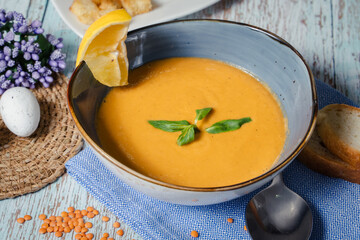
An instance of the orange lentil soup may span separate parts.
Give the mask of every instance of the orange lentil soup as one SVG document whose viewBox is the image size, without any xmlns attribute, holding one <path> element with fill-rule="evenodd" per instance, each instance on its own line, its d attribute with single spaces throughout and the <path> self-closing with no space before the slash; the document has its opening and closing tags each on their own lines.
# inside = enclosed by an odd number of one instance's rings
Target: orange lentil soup
<svg viewBox="0 0 360 240">
<path fill-rule="evenodd" d="M 247 73 L 233 66 L 214 60 L 198 58 L 170 58 L 149 63 L 134 70 L 129 73 L 129 86 L 112 89 L 105 98 L 99 110 L 97 117 L 97 130 L 100 141 L 105 151 L 127 166 L 149 177 L 165 182 L 182 186 L 199 187 L 215 187 L 231 185 L 245 181 L 260 175 L 269 170 L 279 157 L 285 142 L 287 127 L 286 121 L 278 101 L 265 85 Z M 195 117 L 195 110 L 207 107 L 213 108 L 209 115 L 196 124 L 200 132 L 196 133 L 195 141 L 181 147 L 175 143 L 181 132 L 166 132 L 149 125 L 148 120 L 169 120 L 173 121 L 186 120 L 193 124 Z M 237 119 L 249 116 L 253 120 L 243 125 L 240 129 L 224 133 L 212 134 L 205 132 L 206 128 L 219 121 L 229 119 Z"/>
</svg>

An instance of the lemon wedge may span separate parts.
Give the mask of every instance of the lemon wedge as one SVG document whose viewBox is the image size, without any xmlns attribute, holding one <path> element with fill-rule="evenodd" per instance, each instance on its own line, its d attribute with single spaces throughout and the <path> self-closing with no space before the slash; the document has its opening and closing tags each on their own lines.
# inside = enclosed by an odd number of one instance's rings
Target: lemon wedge
<svg viewBox="0 0 360 240">
<path fill-rule="evenodd" d="M 97 20 L 88 28 L 80 44 L 77 55 L 76 66 L 83 60 L 86 62 L 95 78 L 102 84 L 113 87 L 116 86 L 123 86 L 128 84 L 128 62 L 125 42 L 131 17 L 124 9 L 120 9 L 108 13 Z"/>
</svg>

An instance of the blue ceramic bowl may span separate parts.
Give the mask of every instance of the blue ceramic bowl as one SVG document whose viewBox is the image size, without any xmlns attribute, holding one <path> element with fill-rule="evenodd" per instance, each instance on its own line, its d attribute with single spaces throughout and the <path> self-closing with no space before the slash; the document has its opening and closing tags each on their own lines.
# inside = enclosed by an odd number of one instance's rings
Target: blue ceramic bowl
<svg viewBox="0 0 360 240">
<path fill-rule="evenodd" d="M 253 179 L 233 185 L 213 188 L 197 188 L 178 186 L 153 179 L 143 175 L 126 166 L 112 157 L 102 149 L 96 133 L 95 124 L 95 115 L 100 104 L 110 88 L 104 86 L 95 80 L 85 63 L 80 64 L 75 71 L 69 82 L 68 97 L 70 111 L 75 122 L 83 137 L 107 168 L 113 172 L 124 182 L 141 192 L 158 199 L 173 203 L 189 205 L 203 205 L 219 203 L 244 195 L 260 187 L 271 180 L 277 174 L 286 168 L 301 150 L 309 139 L 314 128 L 317 109 L 317 100 L 314 81 L 311 71 L 300 54 L 288 43 L 279 37 L 265 30 L 252 26 L 238 23 L 214 20 L 188 20 L 186 21 L 177 21 L 154 25 L 130 32 L 126 41 L 130 69 L 136 68 L 150 61 L 173 57 L 197 57 L 208 58 L 223 61 L 244 68 L 267 84 L 278 98 L 287 117 L 289 130 L 283 151 L 277 163 L 267 172 Z"/>
</svg>

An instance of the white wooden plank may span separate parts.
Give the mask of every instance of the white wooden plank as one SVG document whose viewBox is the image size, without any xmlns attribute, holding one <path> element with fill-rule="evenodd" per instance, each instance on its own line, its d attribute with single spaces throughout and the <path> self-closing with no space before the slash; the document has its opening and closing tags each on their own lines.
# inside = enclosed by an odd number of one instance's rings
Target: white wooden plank
<svg viewBox="0 0 360 240">
<path fill-rule="evenodd" d="M 12 199 L 8 199 L 0 201 L 0 233 L 1 239 L 57 239 L 53 233 L 44 236 L 38 233 L 39 228 L 43 222 L 38 219 L 38 215 L 43 213 L 48 216 L 55 215 L 60 215 L 62 211 L 67 211 L 68 206 L 72 206 L 78 209 L 84 209 L 89 206 L 92 206 L 100 211 L 100 215 L 88 221 L 93 222 L 93 227 L 89 232 L 94 233 L 95 239 L 99 239 L 105 231 L 117 240 L 116 230 L 112 225 L 115 221 L 119 221 L 125 233 L 123 239 L 142 239 L 123 222 L 110 212 L 98 201 L 87 193 L 84 188 L 74 181 L 69 175 L 65 174 L 55 182 L 35 193 L 29 194 Z M 31 221 L 20 224 L 16 222 L 16 219 L 25 215 L 28 214 L 34 218 Z M 71 233 L 65 234 L 63 239 L 74 239 L 75 234 L 73 230 Z M 108 216 L 111 220 L 106 223 L 101 221 L 101 216 Z"/>
<path fill-rule="evenodd" d="M 48 0 L 33 0 L 29 2 L 28 7 L 26 12 L 27 13 L 23 15 L 30 21 L 38 20 L 42 21 L 48 2 Z"/>
<path fill-rule="evenodd" d="M 333 25 L 334 33 L 333 37 L 334 65 L 334 80 L 336 88 L 344 93 L 357 103 L 360 104 L 360 44 L 360 0 L 342 0 L 340 1 L 333 1 Z"/>
<path fill-rule="evenodd" d="M 16 11 L 23 14 L 25 17 L 27 12 L 27 11 L 29 7 L 31 0 L 13 0 L 9 1 L 3 0 L 0 3 L 0 8 L 4 9 L 7 11 Z"/>
<path fill-rule="evenodd" d="M 331 18 L 331 9 L 330 2 L 325 0 L 319 1 L 289 1 L 285 0 L 263 1 L 244 0 L 239 3 L 235 1 L 222 1 L 217 4 L 216 8 L 224 9 L 224 11 L 216 11 L 211 15 L 208 14 L 208 9 L 187 17 L 188 18 L 208 17 L 219 19 L 224 19 L 251 24 L 270 31 L 285 39 L 301 53 L 311 68 L 315 77 L 323 81 L 328 82 L 333 71 L 332 61 Z"/>
<path fill-rule="evenodd" d="M 329 84 L 336 87 L 354 101 L 360 104 L 359 88 L 360 70 L 360 46 L 359 41 L 360 15 L 359 0 L 345 1 L 331 1 L 327 0 L 315 1 L 308 0 L 300 1 L 277 0 L 273 1 L 249 0 L 241 1 L 222 1 L 215 5 L 215 9 L 224 9 L 224 11 L 215 11 L 211 13 L 212 8 L 203 10 L 185 18 L 203 18 L 224 19 L 251 24 L 271 31 L 283 38 L 296 48 L 303 56 L 316 78 Z"/>
</svg>

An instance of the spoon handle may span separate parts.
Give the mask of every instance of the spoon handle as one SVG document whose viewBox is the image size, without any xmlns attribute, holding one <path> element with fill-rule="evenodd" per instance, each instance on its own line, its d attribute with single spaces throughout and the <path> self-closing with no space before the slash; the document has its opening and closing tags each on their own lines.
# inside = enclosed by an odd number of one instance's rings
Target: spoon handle
<svg viewBox="0 0 360 240">
<path fill-rule="evenodd" d="M 280 173 L 274 177 L 272 182 L 270 186 L 279 184 L 283 184 L 283 180 L 282 173 Z"/>
</svg>

